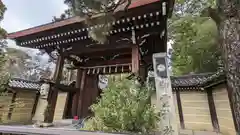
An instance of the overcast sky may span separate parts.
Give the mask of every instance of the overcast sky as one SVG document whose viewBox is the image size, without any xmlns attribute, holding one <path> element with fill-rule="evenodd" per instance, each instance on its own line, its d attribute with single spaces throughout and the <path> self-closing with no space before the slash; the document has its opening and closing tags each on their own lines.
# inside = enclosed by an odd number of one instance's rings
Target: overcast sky
<svg viewBox="0 0 240 135">
<path fill-rule="evenodd" d="M 22 30 L 36 26 L 51 22 L 53 16 L 59 16 L 67 7 L 68 6 L 64 5 L 63 0 L 2 0 L 5 5 L 6 5 L 7 9 L 6 13 L 5 11 L 4 19 L 1 23 L 1 27 L 3 27 L 8 33 L 15 32 L 21 30 Z M 15 43 L 16 42 L 10 41 L 8 41 L 8 46 L 18 48 Z M 37 51 L 32 51 L 26 50 L 27 52 L 31 52 L 30 55 L 34 55 Z M 44 62 L 45 64 L 46 60 L 43 60 Z"/>
<path fill-rule="evenodd" d="M 53 16 L 59 16 L 67 7 L 63 2 L 63 0 L 2 0 L 5 5 L 6 5 L 7 9 L 7 10 L 4 16 L 4 19 L 1 23 L 1 27 L 3 27 L 8 33 L 15 32 L 21 30 L 22 30 L 36 26 L 51 22 Z M 10 41 L 8 43 L 10 47 L 11 46 L 15 47 L 15 43 Z"/>
<path fill-rule="evenodd" d="M 9 32 L 14 32 L 20 30 L 21 30 L 35 26 L 41 25 L 52 21 L 53 16 L 57 16 L 61 14 L 67 7 L 63 4 L 63 0 L 3 0 L 3 3 L 7 6 L 7 10 L 5 14 L 4 19 L 2 23 L 2 27 L 6 29 Z"/>
</svg>

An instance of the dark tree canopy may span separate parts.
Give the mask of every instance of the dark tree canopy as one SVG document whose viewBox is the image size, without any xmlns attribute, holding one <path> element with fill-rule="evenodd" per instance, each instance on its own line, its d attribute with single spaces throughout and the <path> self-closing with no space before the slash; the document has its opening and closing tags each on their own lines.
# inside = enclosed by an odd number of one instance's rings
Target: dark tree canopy
<svg viewBox="0 0 240 135">
<path fill-rule="evenodd" d="M 5 51 L 4 49 L 6 46 L 5 38 L 6 36 L 6 31 L 2 28 L 0 26 L 0 90 L 1 90 L 5 87 L 4 83 L 5 85 L 8 80 L 9 76 L 10 75 L 6 72 L 4 72 L 6 61 L 7 61 L 6 56 L 4 52 Z M 2 2 L 1 0 L 0 1 L 0 23 L 3 20 L 5 11 L 6 11 L 6 7 L 5 6 Z"/>
<path fill-rule="evenodd" d="M 4 17 L 4 14 L 7 8 L 5 6 L 2 2 L 1 0 L 0 1 L 0 21 L 2 21 Z M 5 38 L 6 34 L 6 31 L 2 28 L 0 26 L 0 39 L 1 39 Z"/>
</svg>

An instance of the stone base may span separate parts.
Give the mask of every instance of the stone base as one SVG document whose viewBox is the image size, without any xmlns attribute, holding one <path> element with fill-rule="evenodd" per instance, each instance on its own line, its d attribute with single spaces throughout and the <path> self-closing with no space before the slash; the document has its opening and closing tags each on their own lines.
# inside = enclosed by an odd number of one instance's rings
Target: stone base
<svg viewBox="0 0 240 135">
<path fill-rule="evenodd" d="M 75 124 L 79 123 L 79 120 L 77 120 L 73 119 L 72 122 L 72 124 Z"/>
<path fill-rule="evenodd" d="M 43 127 L 53 127 L 54 126 L 53 123 L 42 123 Z"/>
<path fill-rule="evenodd" d="M 36 123 L 32 126 L 35 128 L 42 128 L 53 127 L 55 125 L 52 123 Z"/>
</svg>

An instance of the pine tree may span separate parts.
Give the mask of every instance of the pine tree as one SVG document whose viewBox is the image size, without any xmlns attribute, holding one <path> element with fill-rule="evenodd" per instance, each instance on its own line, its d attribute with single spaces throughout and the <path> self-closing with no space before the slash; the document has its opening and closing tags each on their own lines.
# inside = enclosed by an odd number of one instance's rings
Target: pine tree
<svg viewBox="0 0 240 135">
<path fill-rule="evenodd" d="M 5 69 L 5 64 L 7 60 L 6 58 L 5 51 L 6 43 L 5 39 L 6 35 L 6 31 L 2 28 L 0 26 L 0 88 L 1 92 L 3 89 L 4 91 L 5 85 L 8 81 L 9 77 L 9 74 L 7 72 L 3 72 L 4 67 Z M 5 11 L 6 11 L 6 7 L 5 6 L 2 2 L 1 0 L 0 3 L 0 23 L 3 20 Z"/>
</svg>

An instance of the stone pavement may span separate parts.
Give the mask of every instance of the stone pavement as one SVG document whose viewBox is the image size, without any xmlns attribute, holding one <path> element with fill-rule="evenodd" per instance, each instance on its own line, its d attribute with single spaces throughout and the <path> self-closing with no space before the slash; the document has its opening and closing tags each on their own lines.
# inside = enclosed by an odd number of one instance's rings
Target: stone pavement
<svg viewBox="0 0 240 135">
<path fill-rule="evenodd" d="M 222 135 L 224 134 L 209 131 L 200 131 L 186 130 L 180 130 L 180 135 Z"/>
<path fill-rule="evenodd" d="M 79 129 L 81 128 L 76 128 L 76 124 L 71 123 L 74 121 L 71 119 L 66 119 L 64 120 L 59 120 L 54 122 L 54 127 L 51 127 L 47 129 L 58 130 L 69 130 L 73 131 L 74 130 Z M 224 134 L 214 132 L 206 131 L 201 131 L 185 130 L 180 130 L 179 133 L 180 131 L 179 135 L 222 135 Z M 107 135 L 118 135 L 116 134 L 112 134 L 102 133 L 100 134 Z M 30 128 L 32 127 L 32 125 L 30 126 L 24 126 Z M 92 133 L 93 135 L 97 133 Z M 98 131 L 97 135 L 99 133 Z"/>
</svg>

